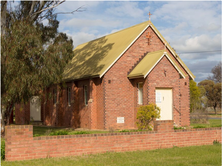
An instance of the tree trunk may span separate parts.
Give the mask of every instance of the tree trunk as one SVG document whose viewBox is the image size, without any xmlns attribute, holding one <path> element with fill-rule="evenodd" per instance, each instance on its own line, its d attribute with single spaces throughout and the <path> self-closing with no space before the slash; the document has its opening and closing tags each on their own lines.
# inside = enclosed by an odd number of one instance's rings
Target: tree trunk
<svg viewBox="0 0 222 166">
<path fill-rule="evenodd" d="M 5 119 L 1 119 L 1 135 L 4 135 L 5 131 L 5 125 L 4 120 Z M 3 118 L 3 116 L 1 117 Z"/>
<path fill-rule="evenodd" d="M 11 115 L 14 105 L 15 104 L 10 104 L 9 108 L 7 109 L 6 116 L 6 124 L 9 125 L 10 124 L 9 121 Z"/>
<path fill-rule="evenodd" d="M 213 107 L 214 107 L 215 115 L 217 114 L 216 110 L 217 104 L 216 102 Z"/>
<path fill-rule="evenodd" d="M 2 119 L 1 120 L 1 134 L 3 134 L 4 136 L 5 130 L 5 126 L 8 125 L 9 125 L 9 119 L 13 109 L 14 105 L 13 103 L 10 103 L 6 108 L 4 111 L 4 107 L 2 107 L 1 112 Z"/>
<path fill-rule="evenodd" d="M 3 105 L 1 108 L 1 134 L 4 135 L 5 129 L 5 120 L 4 122 L 5 116 L 5 109 Z"/>
</svg>

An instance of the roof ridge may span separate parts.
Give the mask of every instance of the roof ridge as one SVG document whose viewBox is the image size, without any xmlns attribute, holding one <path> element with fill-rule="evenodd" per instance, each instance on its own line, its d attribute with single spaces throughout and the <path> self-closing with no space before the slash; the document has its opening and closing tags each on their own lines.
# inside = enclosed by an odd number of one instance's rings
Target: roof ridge
<svg viewBox="0 0 222 166">
<path fill-rule="evenodd" d="M 147 22 L 148 24 L 146 25 L 150 24 L 150 21 L 144 21 L 144 22 L 137 24 L 134 25 L 120 30 L 106 35 L 100 37 L 86 42 L 76 46 L 74 49 L 78 47 L 79 46 L 83 45 L 89 42 L 95 41 L 104 37 L 114 35 L 114 34 L 122 32 L 122 31 L 130 29 L 145 23 Z"/>
</svg>

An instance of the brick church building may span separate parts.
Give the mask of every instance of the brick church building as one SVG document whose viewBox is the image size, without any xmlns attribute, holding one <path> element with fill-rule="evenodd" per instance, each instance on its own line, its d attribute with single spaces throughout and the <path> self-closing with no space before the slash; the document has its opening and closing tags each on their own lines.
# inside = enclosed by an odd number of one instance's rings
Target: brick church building
<svg viewBox="0 0 222 166">
<path fill-rule="evenodd" d="M 185 64 L 182 61 L 175 51 L 167 42 L 156 28 L 150 20 L 142 23 L 80 45 L 74 49 L 74 57 L 66 67 L 63 75 L 64 81 L 60 86 L 56 85 L 52 87 L 47 88 L 47 94 L 52 94 L 44 97 L 40 102 L 36 102 L 40 99 L 36 96 L 31 99 L 30 103 L 24 106 L 16 105 L 16 116 L 15 120 L 16 124 L 25 124 L 34 121 L 41 121 L 44 125 L 51 126 L 64 126 L 76 128 L 101 129 L 109 130 L 110 129 L 136 129 L 136 116 L 138 106 L 152 103 L 156 103 L 161 109 L 161 115 L 160 120 L 173 120 L 175 125 L 180 126 L 190 126 L 190 112 L 189 108 L 190 104 L 189 97 L 189 81 L 195 77 Z"/>
</svg>

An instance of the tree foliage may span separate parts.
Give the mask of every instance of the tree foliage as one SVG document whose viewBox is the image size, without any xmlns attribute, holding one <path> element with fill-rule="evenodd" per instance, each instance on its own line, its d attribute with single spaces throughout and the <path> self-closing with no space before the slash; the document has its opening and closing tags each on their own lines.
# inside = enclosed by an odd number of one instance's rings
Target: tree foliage
<svg viewBox="0 0 222 166">
<path fill-rule="evenodd" d="M 199 108 L 199 104 L 200 94 L 201 94 L 200 90 L 196 84 L 196 83 L 195 81 L 191 80 L 189 86 L 190 84 L 190 111 L 193 112 L 198 106 Z"/>
<path fill-rule="evenodd" d="M 206 106 L 207 98 L 205 94 L 205 90 L 203 86 L 197 86 L 196 82 L 192 80 L 191 79 L 189 86 L 190 84 L 190 112 L 196 111 L 197 110 L 201 110 L 205 108 Z"/>
<path fill-rule="evenodd" d="M 221 81 L 221 68 L 222 64 L 220 61 L 217 65 L 212 68 L 211 72 L 213 75 L 208 77 L 209 80 L 212 80 L 216 83 L 220 83 Z"/>
<path fill-rule="evenodd" d="M 197 85 L 202 86 L 203 86 L 205 90 L 205 94 L 208 100 L 207 104 L 209 107 L 213 107 L 216 115 L 216 108 L 221 106 L 221 82 L 219 83 L 214 83 L 214 81 L 210 80 L 204 80 L 202 81 Z"/>
<path fill-rule="evenodd" d="M 137 119 L 138 121 L 136 122 L 138 129 L 148 129 L 152 128 L 150 126 L 150 122 L 151 122 L 156 118 L 160 118 L 160 108 L 155 105 L 156 104 L 150 103 L 152 104 L 140 106 L 138 109 L 137 114 Z"/>
<path fill-rule="evenodd" d="M 65 1 L 21 1 L 16 9 L 12 11 L 7 7 L 7 1 L 2 1 L 1 4 L 2 26 L 1 33 L 2 31 L 1 40 L 1 86 L 2 118 L 6 120 L 11 113 L 12 108 L 15 103 L 24 103 L 28 102 L 31 96 L 40 95 L 44 88 L 62 81 L 62 74 L 65 66 L 73 56 L 73 41 L 64 33 L 58 32 L 59 21 L 58 21 L 54 12 L 54 7 L 55 7 L 64 2 Z M 46 20 L 48 23 L 47 25 L 43 24 L 42 20 Z"/>
</svg>

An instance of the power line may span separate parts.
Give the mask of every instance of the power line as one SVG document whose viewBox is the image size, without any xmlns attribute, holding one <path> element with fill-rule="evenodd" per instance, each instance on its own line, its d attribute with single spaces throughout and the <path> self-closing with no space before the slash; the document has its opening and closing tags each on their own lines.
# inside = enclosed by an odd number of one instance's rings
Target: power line
<svg viewBox="0 0 222 166">
<path fill-rule="evenodd" d="M 192 52 L 178 52 L 178 54 L 190 54 L 203 53 L 211 53 L 216 52 L 214 53 L 219 52 L 221 52 L 222 50 L 213 50 L 211 51 L 206 51 Z"/>
</svg>

